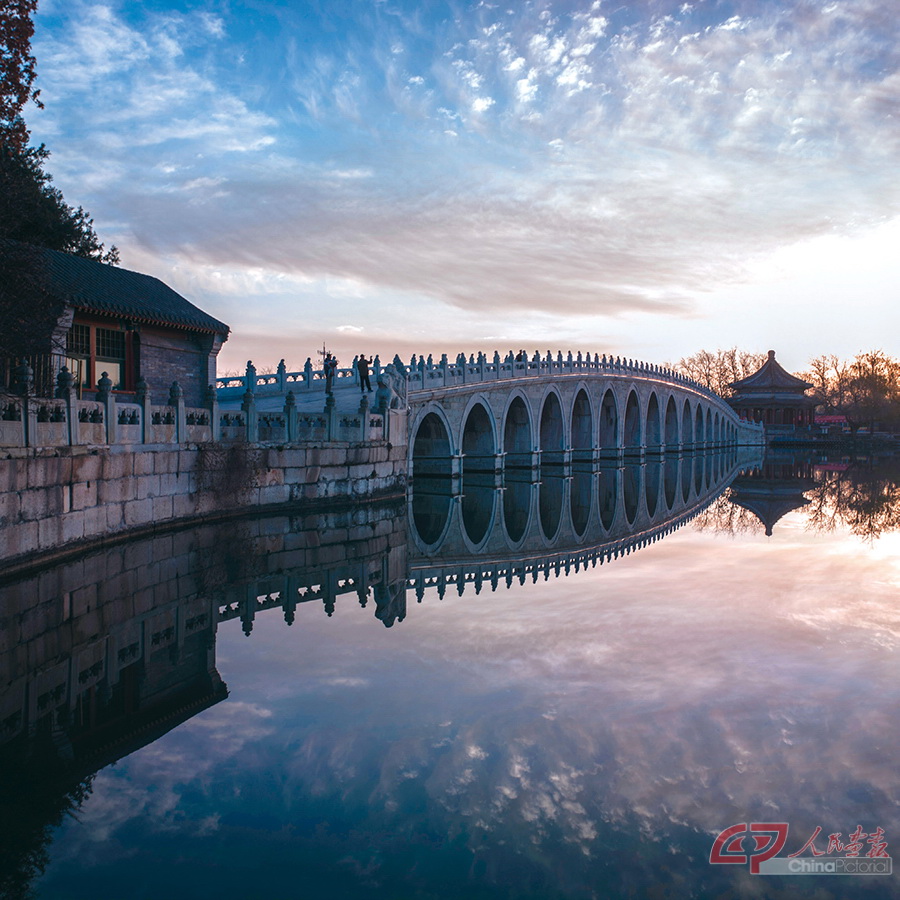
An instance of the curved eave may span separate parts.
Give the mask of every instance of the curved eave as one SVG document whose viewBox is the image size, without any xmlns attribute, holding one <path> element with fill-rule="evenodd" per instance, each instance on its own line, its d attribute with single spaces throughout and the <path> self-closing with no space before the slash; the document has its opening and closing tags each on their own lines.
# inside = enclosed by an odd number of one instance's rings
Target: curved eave
<svg viewBox="0 0 900 900">
<path fill-rule="evenodd" d="M 142 314 L 130 309 L 99 309 L 80 298 L 72 297 L 67 300 L 67 304 L 74 309 L 89 315 L 119 320 L 125 319 L 139 323 L 161 327 L 213 334 L 220 334 L 227 338 L 230 333 L 230 327 L 216 320 L 205 323 L 186 321 L 179 321 L 169 318 L 155 317 Z"/>
</svg>

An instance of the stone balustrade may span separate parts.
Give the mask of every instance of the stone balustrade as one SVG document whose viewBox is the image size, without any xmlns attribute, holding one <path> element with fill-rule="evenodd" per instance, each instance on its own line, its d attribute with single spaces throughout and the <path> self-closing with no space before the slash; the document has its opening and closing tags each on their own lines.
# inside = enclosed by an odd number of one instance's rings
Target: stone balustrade
<svg viewBox="0 0 900 900">
<path fill-rule="evenodd" d="M 496 350 L 491 358 L 483 353 L 466 355 L 460 352 L 452 362 L 445 353 L 437 363 L 430 357 L 412 357 L 409 368 L 408 381 L 410 392 L 460 385 L 514 379 L 524 379 L 549 376 L 578 375 L 591 373 L 650 379 L 689 388 L 712 399 L 721 400 L 718 394 L 690 378 L 669 368 L 636 360 L 597 354 L 587 354 L 557 351 L 555 357 L 549 350 L 544 357 L 537 352 L 530 357 L 518 358 L 512 351 L 503 357 Z"/>
<path fill-rule="evenodd" d="M 690 388 L 710 398 L 721 399 L 718 394 L 685 375 L 663 366 L 620 357 L 557 351 L 555 355 L 549 351 L 543 356 L 536 351 L 531 357 L 519 358 L 511 351 L 503 356 L 496 350 L 491 357 L 483 353 L 466 355 L 460 352 L 452 361 L 445 353 L 436 362 L 430 354 L 426 357 L 413 354 L 408 366 L 395 357 L 392 365 L 407 377 L 409 392 L 483 382 L 554 375 L 569 375 L 593 373 L 651 379 Z M 282 359 L 274 374 L 259 375 L 250 363 L 245 374 L 219 378 L 216 383 L 219 396 L 224 399 L 237 397 L 251 389 L 256 396 L 283 394 L 292 389 L 309 390 L 325 387 L 325 375 L 323 369 L 314 367 L 308 358 L 302 371 L 287 372 Z M 335 385 L 360 383 L 356 366 L 358 357 L 354 357 L 351 367 L 336 369 Z M 372 383 L 376 382 L 385 367 L 376 354 L 371 367 Z"/>
<path fill-rule="evenodd" d="M 292 390 L 287 393 L 283 411 L 257 411 L 254 395 L 244 392 L 241 410 L 220 411 L 216 391 L 209 391 L 207 406 L 199 408 L 185 407 L 178 383 L 173 382 L 167 404 L 152 403 L 146 387 L 136 395 L 138 402 L 123 401 L 112 391 L 95 400 L 80 400 L 71 388 L 61 397 L 46 399 L 26 395 L 0 394 L 0 447 L 41 448 L 76 446 L 202 443 L 211 441 L 292 443 L 313 441 L 366 442 L 386 439 L 390 431 L 390 412 L 383 410 L 369 410 L 367 398 L 354 413 L 337 412 L 333 403 L 326 402 L 320 413 L 298 412 Z"/>
</svg>

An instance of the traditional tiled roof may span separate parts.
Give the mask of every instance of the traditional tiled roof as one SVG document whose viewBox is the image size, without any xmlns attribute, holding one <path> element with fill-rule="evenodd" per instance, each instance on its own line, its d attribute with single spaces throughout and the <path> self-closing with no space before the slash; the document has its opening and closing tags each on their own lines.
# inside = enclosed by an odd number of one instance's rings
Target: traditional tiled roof
<svg viewBox="0 0 900 900">
<path fill-rule="evenodd" d="M 782 368 L 775 359 L 775 351 L 769 350 L 767 360 L 757 372 L 746 378 L 734 382 L 729 386 L 737 392 L 747 390 L 752 392 L 759 391 L 788 391 L 802 393 L 814 385 L 792 375 Z"/>
<path fill-rule="evenodd" d="M 51 292 L 66 303 L 79 310 L 106 315 L 112 315 L 148 323 L 227 335 L 230 329 L 226 324 L 207 314 L 155 277 L 62 252 L 35 247 L 34 251 L 42 257 Z"/>
</svg>

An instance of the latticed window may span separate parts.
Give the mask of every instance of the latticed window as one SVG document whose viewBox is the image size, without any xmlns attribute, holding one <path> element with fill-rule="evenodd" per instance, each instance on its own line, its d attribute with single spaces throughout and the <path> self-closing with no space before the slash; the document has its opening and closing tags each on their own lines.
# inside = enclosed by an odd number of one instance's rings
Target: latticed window
<svg viewBox="0 0 900 900">
<path fill-rule="evenodd" d="M 101 328 L 97 328 L 96 335 L 97 360 L 124 361 L 125 355 L 125 336 L 124 332 Z"/>
<path fill-rule="evenodd" d="M 90 356 L 90 326 L 82 324 L 74 324 L 68 333 L 67 338 L 66 350 L 69 356 Z"/>
<path fill-rule="evenodd" d="M 105 371 L 111 381 L 113 390 L 131 389 L 134 381 L 134 335 L 120 329 L 106 328 L 84 323 L 75 323 L 66 338 L 66 364 L 80 389 L 93 391 Z"/>
</svg>

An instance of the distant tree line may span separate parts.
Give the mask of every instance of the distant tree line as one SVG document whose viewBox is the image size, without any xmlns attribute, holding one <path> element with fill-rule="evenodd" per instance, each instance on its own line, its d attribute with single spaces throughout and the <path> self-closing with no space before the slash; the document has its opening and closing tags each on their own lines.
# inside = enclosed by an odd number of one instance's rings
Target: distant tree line
<svg viewBox="0 0 900 900">
<path fill-rule="evenodd" d="M 845 416 L 852 431 L 856 432 L 862 426 L 874 431 L 879 428 L 892 430 L 900 427 L 900 361 L 889 356 L 881 350 L 859 352 L 852 360 L 843 360 L 834 355 L 823 355 L 811 360 L 809 370 L 799 375 L 813 384 L 812 392 L 819 402 L 821 413 Z"/>
<path fill-rule="evenodd" d="M 813 385 L 810 393 L 818 402 L 817 413 L 824 415 L 843 415 L 854 433 L 863 426 L 871 430 L 900 428 L 900 361 L 879 350 L 858 352 L 853 359 L 843 360 L 835 355 L 822 355 L 811 360 L 808 370 L 794 374 Z M 766 360 L 767 353 L 742 351 L 735 348 L 712 351 L 702 350 L 671 365 L 677 371 L 681 372 L 726 398 L 733 395 L 732 383 L 747 377 L 759 369 Z"/>
<path fill-rule="evenodd" d="M 47 351 L 48 334 L 59 313 L 47 290 L 40 255 L 33 248 L 42 247 L 66 252 L 112 264 L 118 264 L 118 250 L 114 247 L 106 249 L 94 230 L 92 219 L 82 207 L 70 207 L 44 167 L 50 153 L 43 144 L 36 147 L 30 145 L 30 133 L 22 113 L 29 102 L 41 107 L 39 91 L 35 89 L 36 63 L 30 49 L 34 30 L 33 19 L 38 0 L 0 0 L 0 272 L 0 357 L 12 357 Z"/>
</svg>

